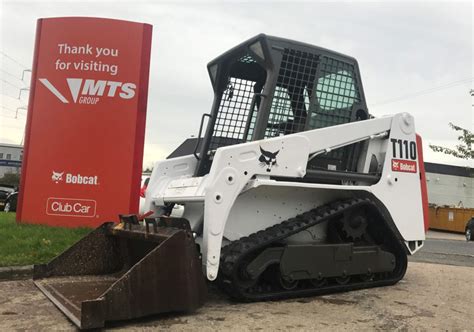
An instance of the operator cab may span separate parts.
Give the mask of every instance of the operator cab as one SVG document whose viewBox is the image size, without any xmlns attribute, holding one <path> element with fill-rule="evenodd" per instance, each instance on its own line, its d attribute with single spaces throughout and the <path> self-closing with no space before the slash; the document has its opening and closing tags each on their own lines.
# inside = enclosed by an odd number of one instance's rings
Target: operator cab
<svg viewBox="0 0 474 332">
<path fill-rule="evenodd" d="M 357 63 L 354 58 L 308 44 L 261 34 L 237 46 L 207 64 L 214 92 L 214 100 L 206 131 L 202 141 L 198 140 L 199 152 L 199 160 L 195 175 L 202 176 L 209 172 L 216 149 L 220 147 L 284 135 L 366 119 L 369 117 Z M 354 144 L 314 158 L 308 165 L 308 169 L 321 169 L 337 171 L 354 171 L 357 163 L 355 150 L 359 145 Z"/>
</svg>

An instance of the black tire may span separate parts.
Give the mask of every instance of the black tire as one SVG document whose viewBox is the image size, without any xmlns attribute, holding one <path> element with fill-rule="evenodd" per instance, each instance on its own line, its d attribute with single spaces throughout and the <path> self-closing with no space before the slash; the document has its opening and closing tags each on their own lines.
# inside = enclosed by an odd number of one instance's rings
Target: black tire
<svg viewBox="0 0 474 332">
<path fill-rule="evenodd" d="M 468 241 L 474 241 L 474 238 L 472 233 L 473 233 L 470 227 L 466 228 L 465 234 L 467 242 Z"/>
</svg>

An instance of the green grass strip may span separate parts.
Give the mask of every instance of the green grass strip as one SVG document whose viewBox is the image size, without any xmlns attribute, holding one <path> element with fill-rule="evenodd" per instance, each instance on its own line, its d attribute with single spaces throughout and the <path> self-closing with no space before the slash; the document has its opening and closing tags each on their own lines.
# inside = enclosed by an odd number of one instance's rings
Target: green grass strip
<svg viewBox="0 0 474 332">
<path fill-rule="evenodd" d="M 16 266 L 46 263 L 76 242 L 93 229 L 88 228 L 72 228 L 52 227 L 41 225 L 17 224 L 15 220 L 15 213 L 8 213 L 0 212 L 0 267 L 9 266 Z"/>
</svg>

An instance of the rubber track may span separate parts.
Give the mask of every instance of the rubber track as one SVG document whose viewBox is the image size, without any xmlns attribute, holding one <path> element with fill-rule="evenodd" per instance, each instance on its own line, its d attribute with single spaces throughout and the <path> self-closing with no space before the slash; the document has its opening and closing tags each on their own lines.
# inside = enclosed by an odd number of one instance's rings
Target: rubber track
<svg viewBox="0 0 474 332">
<path fill-rule="evenodd" d="M 318 295 L 352 290 L 373 287 L 392 285 L 402 279 L 406 271 L 407 263 L 406 253 L 403 245 L 391 231 L 391 251 L 396 257 L 396 266 L 393 273 L 384 279 L 352 282 L 346 285 L 331 285 L 292 290 L 280 290 L 268 293 L 250 293 L 246 291 L 246 287 L 240 284 L 240 280 L 237 276 L 239 272 L 239 267 L 247 256 L 265 248 L 272 244 L 315 225 L 341 215 L 350 210 L 364 206 L 372 209 L 376 209 L 379 215 L 383 215 L 376 204 L 368 198 L 356 198 L 324 205 L 272 226 L 266 229 L 234 241 L 222 249 L 219 276 L 218 282 L 221 288 L 233 298 L 240 301 L 254 301 L 271 300 Z"/>
</svg>

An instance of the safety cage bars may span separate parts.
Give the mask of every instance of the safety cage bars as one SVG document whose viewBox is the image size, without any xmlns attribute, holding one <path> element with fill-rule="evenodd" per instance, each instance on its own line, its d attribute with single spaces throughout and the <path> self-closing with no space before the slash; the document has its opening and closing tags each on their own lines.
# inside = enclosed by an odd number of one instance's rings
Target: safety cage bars
<svg viewBox="0 0 474 332">
<path fill-rule="evenodd" d="M 241 143 L 251 139 L 255 125 L 258 107 L 258 103 L 254 102 L 254 95 L 261 92 L 266 78 L 266 72 L 261 68 L 259 77 L 252 79 L 246 73 L 248 69 L 240 72 L 234 69 L 239 68 L 245 68 L 251 65 L 255 68 L 259 66 L 252 56 L 248 54 L 238 59 L 233 71 L 231 71 L 226 88 L 223 93 L 220 103 L 215 122 L 212 136 L 209 148 L 211 151 L 223 146 Z"/>
</svg>

